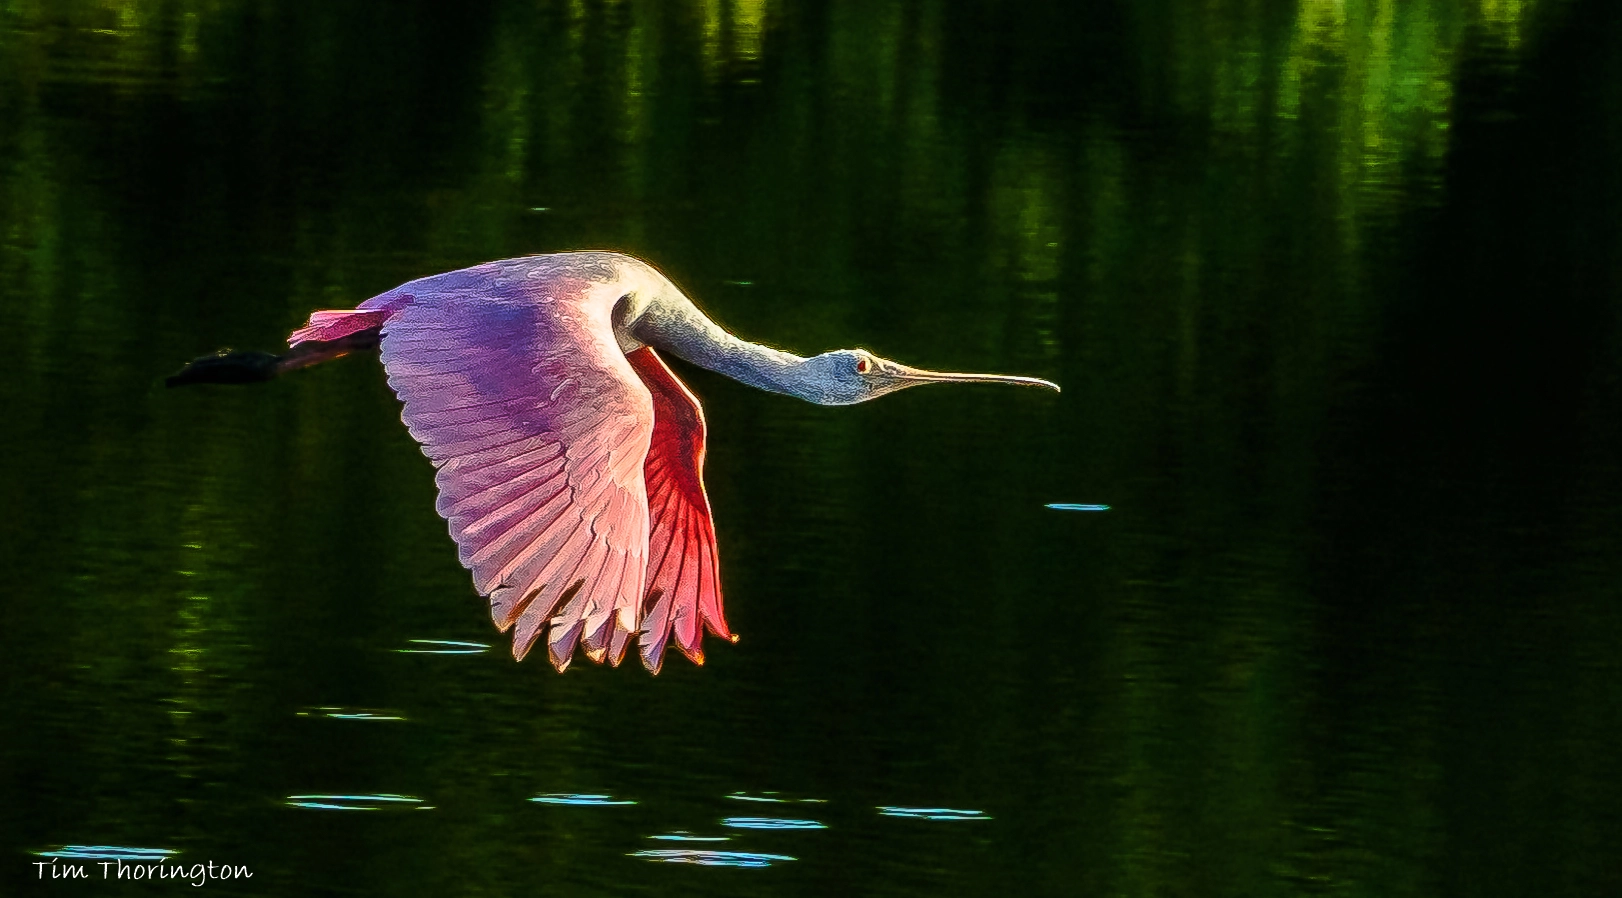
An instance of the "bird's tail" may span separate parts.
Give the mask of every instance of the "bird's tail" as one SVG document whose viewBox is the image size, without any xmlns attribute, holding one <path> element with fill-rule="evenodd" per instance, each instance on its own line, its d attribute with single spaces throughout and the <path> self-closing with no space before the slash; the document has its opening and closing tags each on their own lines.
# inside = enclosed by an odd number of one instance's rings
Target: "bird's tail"
<svg viewBox="0 0 1622 898">
<path fill-rule="evenodd" d="M 313 319 L 323 313 L 318 312 L 312 319 L 312 325 L 296 332 L 290 340 L 294 345 L 287 353 L 280 355 L 262 352 L 225 350 L 193 360 L 180 371 L 166 379 L 167 386 L 172 387 L 200 384 L 243 384 L 267 381 L 287 372 L 343 356 L 355 351 L 376 349 L 380 343 L 380 325 L 365 326 L 364 321 L 351 318 L 345 322 L 347 328 L 332 328 L 324 332 L 334 335 L 324 340 Z"/>
<path fill-rule="evenodd" d="M 178 372 L 168 377 L 165 382 L 168 387 L 175 387 L 200 384 L 241 384 L 261 382 L 274 378 L 284 357 L 270 353 L 223 349 L 213 354 L 200 357 L 187 364 Z"/>
</svg>

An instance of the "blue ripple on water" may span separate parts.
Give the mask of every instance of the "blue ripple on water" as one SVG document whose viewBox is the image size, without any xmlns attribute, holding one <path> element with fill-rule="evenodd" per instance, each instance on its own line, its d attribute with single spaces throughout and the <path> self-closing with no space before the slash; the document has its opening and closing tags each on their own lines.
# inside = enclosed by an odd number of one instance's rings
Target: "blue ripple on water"
<svg viewBox="0 0 1622 898">
<path fill-rule="evenodd" d="M 603 806 L 634 805 L 637 801 L 631 800 L 615 800 L 610 795 L 597 794 L 549 793 L 533 797 L 529 801 L 543 804 L 589 806 Z"/>
<path fill-rule="evenodd" d="M 773 854 L 683 849 L 646 849 L 631 853 L 631 857 L 642 857 L 656 862 L 693 864 L 707 866 L 724 866 L 758 868 L 771 866 L 775 862 L 797 860 L 791 856 Z"/>
<path fill-rule="evenodd" d="M 324 795 L 298 795 L 288 796 L 285 803 L 291 807 L 321 810 L 356 810 L 360 811 L 390 809 L 399 810 L 415 809 L 420 810 L 432 809 L 432 806 L 423 805 L 421 799 L 394 794 Z"/>
<path fill-rule="evenodd" d="M 1065 511 L 1094 512 L 1110 511 L 1111 506 L 1104 504 L 1055 503 L 1049 503 L 1045 507 L 1049 509 Z"/>
<path fill-rule="evenodd" d="M 297 712 L 295 716 L 350 720 L 395 721 L 404 721 L 406 717 L 374 709 L 347 708 L 331 706 L 324 706 L 311 708 Z"/>
<path fill-rule="evenodd" d="M 160 860 L 178 853 L 174 850 L 167 849 L 93 845 L 64 845 L 57 849 L 33 852 L 37 856 L 59 858 L 106 860 L 154 861 Z"/>
<path fill-rule="evenodd" d="M 735 828 L 774 830 L 780 829 L 799 830 L 826 829 L 827 825 L 813 820 L 761 817 L 730 817 L 722 820 L 723 825 Z"/>
<path fill-rule="evenodd" d="M 447 654 L 470 654 L 487 652 L 491 646 L 482 643 L 448 640 L 422 639 L 411 639 L 408 641 L 419 647 L 393 649 L 399 653 Z"/>
<path fill-rule="evenodd" d="M 982 811 L 945 808 L 922 808 L 887 806 L 880 806 L 878 809 L 882 815 L 931 820 L 987 820 L 992 818 Z"/>
<path fill-rule="evenodd" d="M 789 803 L 793 802 L 810 803 L 826 803 L 826 799 L 812 799 L 808 798 L 794 799 L 779 797 L 778 793 L 769 791 L 758 794 L 751 794 L 739 791 L 730 794 L 725 797 L 730 799 L 744 801 L 770 803 Z"/>
</svg>

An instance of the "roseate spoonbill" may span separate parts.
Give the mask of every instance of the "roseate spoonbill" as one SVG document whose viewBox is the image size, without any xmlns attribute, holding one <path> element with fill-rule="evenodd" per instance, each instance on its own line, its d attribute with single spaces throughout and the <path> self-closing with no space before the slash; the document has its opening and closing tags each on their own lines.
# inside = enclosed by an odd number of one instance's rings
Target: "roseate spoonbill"
<svg viewBox="0 0 1622 898">
<path fill-rule="evenodd" d="M 652 265 L 610 252 L 576 252 L 499 261 L 412 281 L 345 310 L 315 311 L 306 326 L 290 334 L 288 354 L 225 351 L 195 360 L 167 381 L 169 385 L 254 382 L 379 344 L 389 384 L 403 402 L 402 420 L 437 469 L 438 508 L 499 630 L 515 629 L 512 654 L 521 660 L 544 632 L 552 663 L 562 672 L 579 644 L 592 661 L 618 664 L 634 635 L 645 667 L 657 674 L 670 636 L 685 655 L 702 664 L 702 630 L 733 640 L 723 615 L 714 527 L 702 479 L 706 429 L 699 402 L 660 359 L 659 350 L 759 388 L 826 405 L 853 404 L 924 383 L 981 382 L 1060 388 L 1040 378 L 917 370 L 855 348 L 805 358 L 740 339 L 719 328 Z"/>
</svg>

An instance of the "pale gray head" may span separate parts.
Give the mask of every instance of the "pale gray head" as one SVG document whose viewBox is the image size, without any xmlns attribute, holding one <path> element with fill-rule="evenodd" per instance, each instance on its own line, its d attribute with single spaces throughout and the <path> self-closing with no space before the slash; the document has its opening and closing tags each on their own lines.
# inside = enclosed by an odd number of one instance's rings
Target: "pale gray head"
<svg viewBox="0 0 1622 898">
<path fill-rule="evenodd" d="M 812 387 L 816 394 L 804 397 L 825 405 L 846 405 L 862 402 L 909 387 L 934 383 L 997 383 L 1043 387 L 1058 392 L 1060 388 L 1052 382 L 1032 377 L 986 374 L 937 372 L 918 369 L 879 357 L 863 349 L 831 351 L 805 360 L 797 373 L 802 379 L 802 385 Z"/>
</svg>

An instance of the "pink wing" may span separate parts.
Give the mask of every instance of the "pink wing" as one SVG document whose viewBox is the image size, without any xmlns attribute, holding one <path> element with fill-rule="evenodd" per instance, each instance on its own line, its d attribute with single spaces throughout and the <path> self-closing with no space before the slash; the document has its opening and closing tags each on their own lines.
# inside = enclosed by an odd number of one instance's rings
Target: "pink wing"
<svg viewBox="0 0 1622 898">
<path fill-rule="evenodd" d="M 650 347 L 632 352 L 627 358 L 651 394 L 654 412 L 652 439 L 644 468 L 651 527 L 646 583 L 651 606 L 643 617 L 640 651 L 646 668 L 659 671 L 667 641 L 674 630 L 677 645 L 694 663 L 703 664 L 702 629 L 735 641 L 724 620 L 719 580 L 719 570 L 711 512 L 701 478 L 705 448 L 705 425 L 700 404 Z"/>
<path fill-rule="evenodd" d="M 643 467 L 654 425 L 653 400 L 614 340 L 608 305 L 588 299 L 593 282 L 551 270 L 512 270 L 483 265 L 432 286 L 415 281 L 416 295 L 393 310 L 383 326 L 382 357 L 390 385 L 404 403 L 402 419 L 437 468 L 438 511 L 445 517 L 478 592 L 489 595 L 494 622 L 503 632 L 516 624 L 512 654 L 520 660 L 545 630 L 552 661 L 560 671 L 569 665 L 577 640 L 592 660 L 619 662 L 630 635 L 638 630 L 648 542 L 648 517 Z"/>
</svg>

